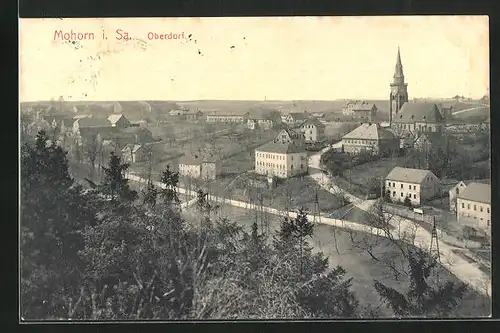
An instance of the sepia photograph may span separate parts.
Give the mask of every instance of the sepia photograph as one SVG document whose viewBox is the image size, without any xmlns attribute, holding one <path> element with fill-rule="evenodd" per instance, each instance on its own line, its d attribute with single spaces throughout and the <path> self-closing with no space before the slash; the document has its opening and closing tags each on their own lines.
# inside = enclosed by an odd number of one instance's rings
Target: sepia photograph
<svg viewBox="0 0 500 333">
<path fill-rule="evenodd" d="M 19 322 L 262 320 L 484 318 L 491 317 L 491 191 L 489 22 L 487 16 L 293 16 L 287 17 L 93 18 L 19 19 L 19 176 Z"/>
</svg>

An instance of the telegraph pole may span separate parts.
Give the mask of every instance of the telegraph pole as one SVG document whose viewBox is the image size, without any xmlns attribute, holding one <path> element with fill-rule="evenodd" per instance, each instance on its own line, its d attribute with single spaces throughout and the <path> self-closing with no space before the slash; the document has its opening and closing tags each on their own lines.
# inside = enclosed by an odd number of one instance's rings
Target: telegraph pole
<svg viewBox="0 0 500 333">
<path fill-rule="evenodd" d="M 439 263 L 440 261 L 440 257 L 439 244 L 437 232 L 436 223 L 436 219 L 434 215 L 433 216 L 433 223 L 431 236 L 430 249 L 430 254 L 433 258 L 438 260 Z"/>
</svg>

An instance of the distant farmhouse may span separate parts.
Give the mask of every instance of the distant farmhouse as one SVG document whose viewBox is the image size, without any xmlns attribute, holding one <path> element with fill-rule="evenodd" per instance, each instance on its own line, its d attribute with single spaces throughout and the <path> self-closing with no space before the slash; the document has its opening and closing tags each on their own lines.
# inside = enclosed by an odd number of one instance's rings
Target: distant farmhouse
<svg viewBox="0 0 500 333">
<path fill-rule="evenodd" d="M 248 129 L 255 130 L 255 129 L 268 130 L 274 127 L 275 123 L 275 120 L 271 118 L 270 111 L 264 110 L 250 110 L 248 116 L 247 125 Z"/>
<path fill-rule="evenodd" d="M 107 120 L 110 122 L 112 127 L 123 128 L 127 128 L 131 126 L 131 122 L 122 114 L 113 114 L 109 116 L 108 116 Z"/>
<path fill-rule="evenodd" d="M 206 121 L 209 123 L 243 123 L 247 122 L 249 113 L 247 111 L 239 112 L 225 113 L 227 112 L 218 112 L 216 111 L 206 115 Z"/>
<path fill-rule="evenodd" d="M 308 115 L 309 116 L 307 112 L 293 112 L 286 114 L 282 114 L 281 117 L 282 122 L 286 124 L 291 127 L 296 127 L 303 123 L 304 121 L 308 119 Z"/>
<path fill-rule="evenodd" d="M 434 198 L 441 193 L 441 185 L 440 181 L 431 171 L 427 170 L 398 167 L 395 167 L 388 175 L 385 180 L 385 187 L 386 195 L 390 198 L 392 202 L 397 202 L 404 203 L 405 199 L 408 198 L 413 206 L 421 206 L 426 200 Z"/>
<path fill-rule="evenodd" d="M 275 139 L 255 149 L 255 170 L 257 174 L 264 175 L 269 177 L 286 178 L 292 177 L 304 174 L 308 172 L 308 159 L 307 152 L 305 148 L 305 140 L 303 134 L 290 129 L 283 129 Z"/>
<path fill-rule="evenodd" d="M 197 179 L 201 179 L 207 181 L 211 181 L 216 179 L 219 173 L 220 169 L 218 164 L 216 161 L 204 159 L 196 155 L 193 156 L 189 155 L 184 155 L 179 161 L 179 174 L 182 176 Z"/>
<path fill-rule="evenodd" d="M 147 161 L 149 156 L 150 156 L 150 151 L 145 145 L 135 144 L 127 144 L 121 151 L 121 155 L 124 162 L 129 163 L 134 163 L 143 162 Z"/>
<path fill-rule="evenodd" d="M 316 118 L 310 118 L 303 122 L 300 126 L 300 130 L 303 134 L 306 142 L 309 143 L 323 142 L 325 139 L 325 125 L 320 121 Z"/>
<path fill-rule="evenodd" d="M 351 154 L 357 154 L 363 152 L 367 152 L 378 155 L 387 156 L 391 156 L 399 150 L 399 141 L 392 132 L 387 129 L 382 127 L 378 124 L 364 123 L 352 131 L 345 135 L 342 139 L 342 145 L 344 152 Z"/>
<path fill-rule="evenodd" d="M 342 110 L 342 114 L 347 116 L 351 116 L 352 118 L 361 120 L 366 121 L 375 121 L 376 119 L 377 108 L 375 104 L 371 103 L 367 103 L 366 101 L 360 101 L 352 102 L 350 101 L 343 106 Z"/>
</svg>

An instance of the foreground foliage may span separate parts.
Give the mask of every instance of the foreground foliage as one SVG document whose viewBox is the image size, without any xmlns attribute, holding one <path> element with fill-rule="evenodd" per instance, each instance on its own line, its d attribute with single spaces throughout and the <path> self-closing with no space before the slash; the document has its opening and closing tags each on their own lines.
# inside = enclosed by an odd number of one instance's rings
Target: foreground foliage
<svg viewBox="0 0 500 333">
<path fill-rule="evenodd" d="M 199 224 L 188 224 L 182 219 L 176 189 L 179 175 L 168 168 L 161 174 L 164 188 L 156 189 L 150 182 L 139 201 L 137 192 L 130 189 L 124 174 L 129 166 L 112 153 L 108 166 L 104 168 L 106 176 L 102 184 L 92 184 L 91 190 L 84 190 L 69 177 L 66 153 L 59 147 L 49 142 L 43 131 L 38 134 L 35 144 L 22 147 L 21 268 L 21 314 L 24 319 L 197 319 L 358 317 L 364 315 L 352 289 L 352 281 L 342 267 L 329 268 L 328 260 L 322 253 L 314 252 L 309 242 L 315 228 L 302 210 L 295 219 L 285 218 L 280 230 L 273 235 L 259 229 L 256 220 L 250 230 L 244 230 L 232 221 L 214 217 L 213 211 L 218 208 L 207 199 L 208 195 L 200 190 L 198 194 Z M 418 260 L 411 262 L 415 282 L 406 296 L 375 281 L 375 288 L 390 305 L 396 315 L 420 315 L 429 309 L 443 313 L 451 311 L 463 293 L 463 288 L 448 284 L 435 291 L 421 282 L 433 266 Z"/>
</svg>

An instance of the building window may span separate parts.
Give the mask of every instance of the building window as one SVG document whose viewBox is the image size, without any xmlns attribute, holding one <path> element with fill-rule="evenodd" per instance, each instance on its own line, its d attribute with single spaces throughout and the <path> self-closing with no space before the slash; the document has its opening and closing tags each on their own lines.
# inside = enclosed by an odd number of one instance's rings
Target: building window
<svg viewBox="0 0 500 333">
<path fill-rule="evenodd" d="M 462 204 L 462 208 L 465 208 L 465 204 L 463 202 Z"/>
<path fill-rule="evenodd" d="M 487 213 L 490 213 L 490 208 L 487 208 Z"/>
<path fill-rule="evenodd" d="M 413 195 L 414 199 L 416 199 L 416 194 Z"/>
<path fill-rule="evenodd" d="M 395 183 L 393 183 L 393 187 L 395 187 Z"/>
<path fill-rule="evenodd" d="M 487 225 L 489 228 L 490 224 L 490 220 L 487 220 Z"/>
<path fill-rule="evenodd" d="M 403 184 L 401 184 L 401 189 L 403 189 Z"/>
<path fill-rule="evenodd" d="M 476 205 L 474 203 L 474 211 L 478 210 L 477 209 Z"/>
<path fill-rule="evenodd" d="M 401 192 L 400 196 L 403 197 L 403 192 Z"/>
<path fill-rule="evenodd" d="M 470 204 L 468 204 L 467 207 L 468 210 L 472 209 L 470 208 Z"/>
<path fill-rule="evenodd" d="M 480 212 L 483 212 L 483 208 L 484 207 L 480 206 Z"/>
<path fill-rule="evenodd" d="M 416 190 L 416 186 L 414 184 L 413 189 Z"/>
<path fill-rule="evenodd" d="M 393 196 L 396 196 L 396 192 L 394 190 L 393 192 Z"/>
</svg>

